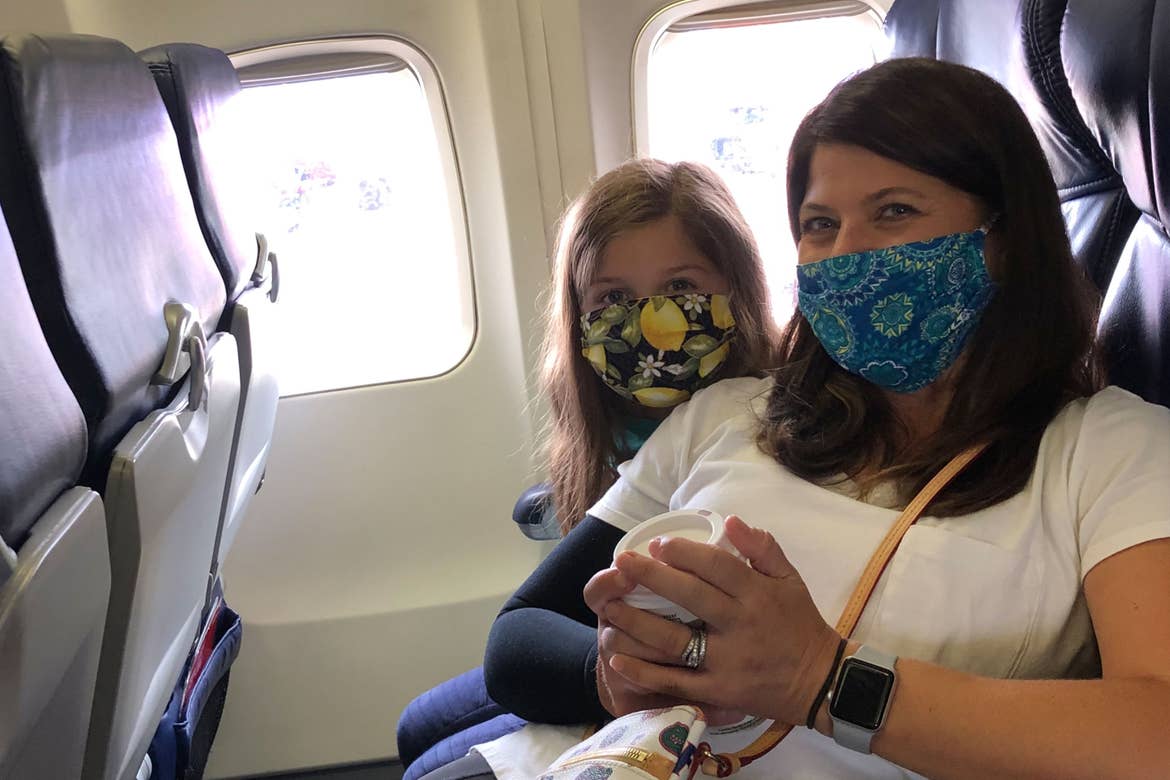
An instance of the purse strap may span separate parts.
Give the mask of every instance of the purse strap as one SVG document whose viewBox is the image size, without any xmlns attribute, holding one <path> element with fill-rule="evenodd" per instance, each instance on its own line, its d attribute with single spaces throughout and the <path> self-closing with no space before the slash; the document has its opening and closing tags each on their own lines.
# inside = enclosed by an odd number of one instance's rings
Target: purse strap
<svg viewBox="0 0 1170 780">
<path fill-rule="evenodd" d="M 869 559 L 836 625 L 836 631 L 846 638 L 850 637 L 881 576 L 907 531 L 917 520 L 925 508 L 947 484 L 986 449 L 988 443 L 984 442 L 972 446 L 957 455 L 928 482 L 902 512 Z M 792 729 L 792 725 L 773 722 L 772 726 L 743 750 L 725 754 L 709 754 L 701 761 L 703 774 L 716 777 L 727 777 L 766 754 L 782 741 Z"/>
</svg>

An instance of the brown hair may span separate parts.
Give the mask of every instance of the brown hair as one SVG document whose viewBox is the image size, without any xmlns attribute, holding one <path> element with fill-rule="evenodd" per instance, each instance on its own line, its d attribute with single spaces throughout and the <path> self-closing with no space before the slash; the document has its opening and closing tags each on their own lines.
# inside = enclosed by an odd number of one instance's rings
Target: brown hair
<svg viewBox="0 0 1170 780">
<path fill-rule="evenodd" d="M 556 514 L 566 534 L 616 479 L 615 464 L 633 455 L 620 449 L 616 426 L 621 415 L 621 398 L 603 386 L 582 353 L 580 322 L 582 296 L 596 274 L 602 254 L 609 242 L 622 232 L 673 215 L 696 248 L 719 269 L 730 285 L 730 305 L 737 324 L 737 336 L 721 376 L 730 377 L 761 373 L 772 365 L 776 338 L 762 264 L 754 238 L 726 186 L 714 172 L 703 166 L 686 162 L 671 164 L 652 159 L 631 160 L 600 177 L 567 211 L 561 223 L 556 252 L 553 296 L 547 315 L 540 384 L 551 408 L 544 441 Z"/>
<path fill-rule="evenodd" d="M 1056 189 L 1045 157 L 1023 112 L 1003 87 L 978 71 L 951 63 L 915 58 L 885 61 L 839 84 L 800 124 L 790 150 L 787 182 L 790 226 L 796 241 L 800 240 L 799 211 L 807 190 L 811 157 L 818 144 L 851 144 L 939 179 L 979 199 L 996 220 L 990 234 L 988 263 L 998 288 L 950 377 L 955 389 L 939 430 L 926 441 L 912 442 L 879 388 L 839 367 L 823 349 L 804 316 L 797 311 L 780 337 L 783 363 L 778 370 L 760 436 L 761 447 L 798 476 L 824 483 L 842 474 L 861 479 L 863 492 L 880 481 L 891 480 L 905 503 L 952 457 L 977 440 L 991 441 L 989 449 L 933 502 L 932 513 L 939 516 L 962 515 L 1000 502 L 1018 493 L 1030 478 L 1044 429 L 1069 400 L 1091 394 L 1101 386 L 1093 342 L 1098 297 L 1071 254 Z"/>
</svg>

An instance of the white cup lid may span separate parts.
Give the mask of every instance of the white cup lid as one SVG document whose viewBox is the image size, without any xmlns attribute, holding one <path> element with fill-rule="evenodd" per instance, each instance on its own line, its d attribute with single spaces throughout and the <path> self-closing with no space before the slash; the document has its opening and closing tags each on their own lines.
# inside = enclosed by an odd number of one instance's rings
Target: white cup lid
<svg viewBox="0 0 1170 780">
<path fill-rule="evenodd" d="M 646 520 L 627 532 L 615 547 L 614 558 L 626 551 L 633 551 L 643 555 L 649 555 L 649 544 L 655 538 L 664 536 L 688 539 L 717 546 L 733 553 L 738 554 L 733 545 L 726 539 L 723 517 L 705 509 L 685 509 L 665 513 Z"/>
</svg>

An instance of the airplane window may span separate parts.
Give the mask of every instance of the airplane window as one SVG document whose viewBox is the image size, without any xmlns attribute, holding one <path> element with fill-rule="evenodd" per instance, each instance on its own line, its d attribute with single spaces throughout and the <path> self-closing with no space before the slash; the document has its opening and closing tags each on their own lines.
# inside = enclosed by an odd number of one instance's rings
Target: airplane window
<svg viewBox="0 0 1170 780">
<path fill-rule="evenodd" d="M 861 12 L 846 16 L 755 22 L 727 18 L 715 24 L 676 22 L 659 37 L 649 56 L 646 86 L 649 154 L 669 161 L 692 160 L 709 165 L 723 176 L 754 232 L 766 262 L 776 321 L 785 323 L 794 311 L 796 254 L 788 224 L 785 185 L 787 150 L 799 121 L 838 81 L 873 64 L 881 33 L 879 20 L 862 5 Z"/>
<path fill-rule="evenodd" d="M 401 67 L 376 72 L 247 85 L 243 93 L 258 127 L 266 128 L 261 143 L 267 230 L 281 263 L 282 352 L 279 357 L 282 395 L 291 395 L 434 376 L 453 368 L 467 354 L 474 336 L 474 314 L 467 259 L 461 213 L 453 213 L 448 181 L 427 96 L 411 68 Z"/>
</svg>

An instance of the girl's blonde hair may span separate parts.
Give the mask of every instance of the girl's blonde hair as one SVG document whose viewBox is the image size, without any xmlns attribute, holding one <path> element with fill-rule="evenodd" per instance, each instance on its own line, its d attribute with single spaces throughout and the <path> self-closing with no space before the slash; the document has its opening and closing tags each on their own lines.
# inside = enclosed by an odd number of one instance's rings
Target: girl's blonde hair
<svg viewBox="0 0 1170 780">
<path fill-rule="evenodd" d="M 652 159 L 631 160 L 600 177 L 567 211 L 562 221 L 556 248 L 553 297 L 546 318 L 541 384 L 551 409 L 544 440 L 555 510 L 564 534 L 577 524 L 616 478 L 615 464 L 633 455 L 620 446 L 621 399 L 601 383 L 582 353 L 580 323 L 582 297 L 596 274 L 605 248 L 620 233 L 674 215 L 695 247 L 718 268 L 730 285 L 730 305 L 737 324 L 737 336 L 722 375 L 728 377 L 760 374 L 773 365 L 776 335 L 762 263 L 754 238 L 732 196 L 718 175 L 702 165 L 686 162 L 671 164 Z"/>
</svg>

